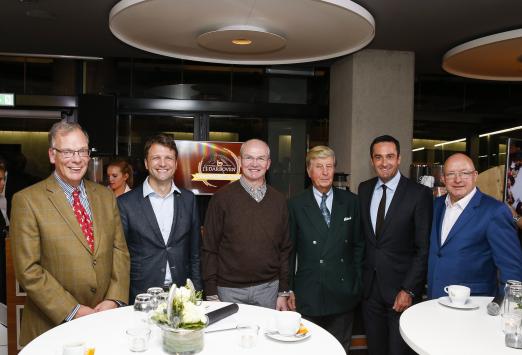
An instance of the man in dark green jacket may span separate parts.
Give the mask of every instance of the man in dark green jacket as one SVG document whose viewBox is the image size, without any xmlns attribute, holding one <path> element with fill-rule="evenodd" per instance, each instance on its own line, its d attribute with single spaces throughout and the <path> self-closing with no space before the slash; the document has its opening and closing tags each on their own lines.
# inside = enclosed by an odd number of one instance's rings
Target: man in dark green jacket
<svg viewBox="0 0 522 355">
<path fill-rule="evenodd" d="M 353 319 L 353 311 L 360 301 L 362 262 L 364 251 L 364 240 L 360 234 L 359 209 L 356 195 L 350 192 L 332 187 L 336 162 L 334 151 L 326 146 L 316 146 L 309 151 L 306 158 L 307 172 L 313 183 L 311 187 L 289 201 L 289 213 L 290 236 L 294 244 L 294 254 L 290 261 L 290 286 L 294 292 L 289 299 L 289 307 L 298 311 L 306 318 L 326 329 L 340 341 L 347 353 L 350 345 Z"/>
</svg>

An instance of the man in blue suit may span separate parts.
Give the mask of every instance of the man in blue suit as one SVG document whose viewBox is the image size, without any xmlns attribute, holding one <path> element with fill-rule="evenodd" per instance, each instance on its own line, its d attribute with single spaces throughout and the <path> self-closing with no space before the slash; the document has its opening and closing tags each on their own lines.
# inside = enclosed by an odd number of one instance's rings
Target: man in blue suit
<svg viewBox="0 0 522 355">
<path fill-rule="evenodd" d="M 149 174 L 142 185 L 120 196 L 117 200 L 131 261 L 129 303 L 133 303 L 137 294 L 147 292 L 148 288 L 173 284 L 185 285 L 187 277 L 191 279 L 198 290 L 202 289 L 200 270 L 200 226 L 195 197 L 193 193 L 185 189 L 179 188 L 172 182 L 177 166 L 178 151 L 173 137 L 165 134 L 158 134 L 147 141 L 144 148 L 145 164 Z"/>
<path fill-rule="evenodd" d="M 480 191 L 476 186 L 477 172 L 471 159 L 464 154 L 458 153 L 449 157 L 445 162 L 443 180 L 449 193 L 437 199 L 434 204 L 433 219 L 430 242 L 428 273 L 428 298 L 437 298 L 445 295 L 444 287 L 453 283 L 470 287 L 472 295 L 480 295 L 495 296 L 499 291 L 498 282 L 504 283 L 509 279 L 522 280 L 522 252 L 511 214 L 507 206 Z"/>
</svg>

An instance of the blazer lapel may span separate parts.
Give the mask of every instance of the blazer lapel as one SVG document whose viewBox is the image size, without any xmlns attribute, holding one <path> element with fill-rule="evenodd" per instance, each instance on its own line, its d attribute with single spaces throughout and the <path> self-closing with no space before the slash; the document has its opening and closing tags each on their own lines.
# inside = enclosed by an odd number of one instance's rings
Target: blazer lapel
<svg viewBox="0 0 522 355">
<path fill-rule="evenodd" d="M 370 183 L 367 184 L 368 190 L 366 194 L 362 193 L 360 198 L 366 199 L 362 201 L 361 205 L 366 207 L 361 212 L 364 216 L 364 222 L 366 225 L 372 236 L 373 237 L 369 239 L 371 243 L 375 243 L 376 237 L 371 220 L 371 216 L 370 212 L 374 189 L 377 182 L 377 178 L 373 178 Z"/>
<path fill-rule="evenodd" d="M 53 174 L 47 178 L 47 188 L 49 199 L 52 204 L 66 222 L 73 232 L 76 237 L 83 245 L 87 250 L 90 254 L 90 248 L 78 222 L 74 214 L 72 207 L 69 203 L 62 188 L 58 184 Z M 96 244 L 96 233 L 95 236 L 95 246 Z"/>
<path fill-rule="evenodd" d="M 329 235 L 336 235 L 336 232 L 339 227 L 344 221 L 344 217 L 347 217 L 342 215 L 344 208 L 345 201 L 341 199 L 339 193 L 337 193 L 335 188 L 333 188 L 333 199 L 331 215 L 331 219 L 329 231 Z"/>
<path fill-rule="evenodd" d="M 445 213 L 446 205 L 444 201 L 445 200 L 443 200 L 440 208 L 435 216 L 435 221 L 432 222 L 435 223 L 437 236 L 437 247 L 440 248 L 441 246 L 441 235 L 442 227 L 443 217 Z"/>
<path fill-rule="evenodd" d="M 322 215 L 322 214 L 313 194 L 313 189 L 309 188 L 307 195 L 307 199 L 306 203 L 303 207 L 304 211 L 312 223 L 312 225 L 316 228 L 318 232 L 318 236 L 323 239 L 327 236 L 328 232 L 328 227 Z"/>
<path fill-rule="evenodd" d="M 174 213 L 171 229 L 169 237 L 167 244 L 170 244 L 175 238 L 176 225 L 178 224 L 182 217 L 183 213 L 182 208 L 183 210 L 183 200 L 182 195 L 175 191 L 174 191 L 173 195 Z"/>
<path fill-rule="evenodd" d="M 143 194 L 141 193 L 140 197 L 143 214 L 144 214 L 148 222 L 152 228 L 153 233 L 157 240 L 164 246 L 165 243 L 160 230 L 155 214 L 148 196 L 143 198 Z"/>
<path fill-rule="evenodd" d="M 103 227 L 96 222 L 98 217 L 101 215 L 100 207 L 102 203 L 99 195 L 95 193 L 97 186 L 85 183 L 85 186 L 87 193 L 89 204 L 92 214 L 93 229 L 94 241 L 94 254 L 96 254 L 101 243 L 100 239 L 102 234 L 100 232 Z"/>
<path fill-rule="evenodd" d="M 444 245 L 448 244 L 457 233 L 475 216 L 477 212 L 477 208 L 480 204 L 481 196 L 481 192 L 477 189 L 475 194 L 466 207 L 462 212 L 453 226 L 449 232 Z"/>
<path fill-rule="evenodd" d="M 387 226 L 392 222 L 390 222 L 393 218 L 394 214 L 398 213 L 399 207 L 401 205 L 401 201 L 405 195 L 407 182 L 403 176 L 401 176 L 392 200 L 384 219 L 384 223 L 382 227 L 382 236 L 385 236 L 387 234 L 385 233 Z"/>
</svg>

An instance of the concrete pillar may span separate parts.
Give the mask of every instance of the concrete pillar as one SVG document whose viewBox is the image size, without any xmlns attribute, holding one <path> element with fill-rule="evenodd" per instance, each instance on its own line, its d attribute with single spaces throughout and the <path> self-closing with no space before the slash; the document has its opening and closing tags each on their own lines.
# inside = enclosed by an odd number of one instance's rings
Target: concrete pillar
<svg viewBox="0 0 522 355">
<path fill-rule="evenodd" d="M 382 50 L 363 50 L 340 60 L 332 65 L 330 75 L 330 106 L 329 129 L 329 145 L 335 150 L 337 158 L 337 171 L 343 171 L 351 174 L 350 187 L 352 191 L 356 191 L 359 183 L 375 175 L 370 163 L 369 146 L 375 137 L 385 134 L 393 135 L 401 143 L 401 171 L 405 176 L 409 176 L 409 167 L 411 163 L 411 149 L 413 134 L 414 74 L 414 53 Z"/>
</svg>

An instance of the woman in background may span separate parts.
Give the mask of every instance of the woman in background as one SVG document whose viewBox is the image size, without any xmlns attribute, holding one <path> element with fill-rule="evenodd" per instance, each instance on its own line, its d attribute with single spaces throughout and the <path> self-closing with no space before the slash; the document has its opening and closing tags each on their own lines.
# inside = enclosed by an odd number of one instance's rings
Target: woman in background
<svg viewBox="0 0 522 355">
<path fill-rule="evenodd" d="M 107 166 L 107 171 L 109 186 L 117 197 L 131 190 L 131 188 L 133 185 L 133 170 L 131 165 L 125 160 L 120 159 L 112 162 Z"/>
</svg>

